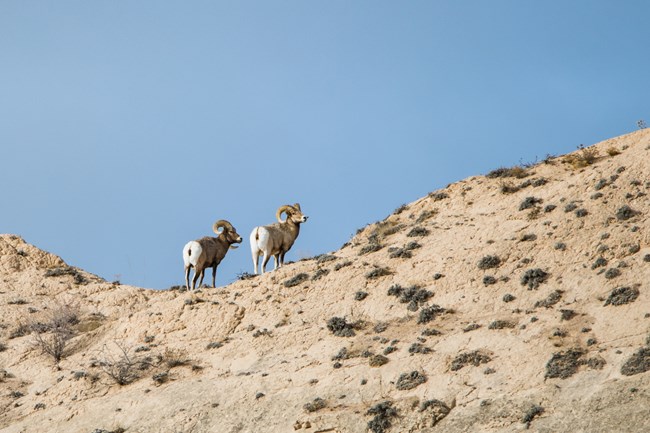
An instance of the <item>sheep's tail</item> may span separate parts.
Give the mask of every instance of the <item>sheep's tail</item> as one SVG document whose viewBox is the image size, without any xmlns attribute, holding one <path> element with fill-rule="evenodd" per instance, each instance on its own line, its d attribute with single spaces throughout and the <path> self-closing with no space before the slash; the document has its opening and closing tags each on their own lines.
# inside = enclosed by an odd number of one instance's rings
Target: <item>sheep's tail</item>
<svg viewBox="0 0 650 433">
<path fill-rule="evenodd" d="M 195 265 L 196 258 L 201 254 L 202 250 L 201 246 L 195 241 L 191 241 L 186 244 L 183 250 L 183 259 L 185 267 L 191 266 Z"/>
<path fill-rule="evenodd" d="M 251 233 L 249 238 L 252 252 L 255 253 L 260 250 L 259 249 L 260 233 L 259 234 L 260 227 L 258 226 L 253 229 Z"/>
<path fill-rule="evenodd" d="M 261 251 L 259 243 L 260 239 L 260 232 L 259 234 L 260 226 L 254 228 L 249 237 L 251 250 L 252 259 L 254 264 L 254 273 L 257 274 L 258 272 L 258 263 L 259 257 L 262 251 Z"/>
</svg>

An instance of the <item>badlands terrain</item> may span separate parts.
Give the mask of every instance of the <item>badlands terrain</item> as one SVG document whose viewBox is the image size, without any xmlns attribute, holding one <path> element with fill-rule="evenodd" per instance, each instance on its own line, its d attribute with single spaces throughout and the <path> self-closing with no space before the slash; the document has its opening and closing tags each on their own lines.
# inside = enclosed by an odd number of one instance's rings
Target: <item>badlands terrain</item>
<svg viewBox="0 0 650 433">
<path fill-rule="evenodd" d="M 307 432 L 650 432 L 650 130 L 645 129 L 529 165 L 503 168 L 454 183 L 399 208 L 384 220 L 365 226 L 339 250 L 287 265 L 276 271 L 252 278 L 247 275 L 225 287 L 188 293 L 182 286 L 156 291 L 106 281 L 86 272 L 12 234 L 0 235 L 0 432 L 164 433 Z"/>
</svg>

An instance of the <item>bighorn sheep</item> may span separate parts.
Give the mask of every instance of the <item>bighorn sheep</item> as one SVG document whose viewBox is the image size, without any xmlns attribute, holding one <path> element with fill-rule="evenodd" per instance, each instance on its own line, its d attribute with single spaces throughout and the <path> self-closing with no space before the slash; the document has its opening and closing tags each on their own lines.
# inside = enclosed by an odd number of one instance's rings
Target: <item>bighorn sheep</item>
<svg viewBox="0 0 650 433">
<path fill-rule="evenodd" d="M 262 263 L 262 273 L 264 273 L 268 262 L 271 256 L 274 256 L 275 262 L 274 270 L 282 266 L 284 262 L 285 255 L 292 246 L 299 234 L 300 228 L 300 224 L 306 222 L 308 217 L 303 214 L 298 203 L 292 205 L 287 205 L 281 206 L 276 213 L 277 223 L 264 226 L 255 227 L 250 236 L 251 251 L 254 264 L 254 273 L 258 274 L 258 261 L 260 254 L 264 255 Z M 286 219 L 282 221 L 281 217 L 282 213 L 286 213 Z"/>
<path fill-rule="evenodd" d="M 189 279 L 190 269 L 194 267 L 194 275 L 192 282 L 191 290 L 195 290 L 197 280 L 200 276 L 199 288 L 203 282 L 204 272 L 206 268 L 212 267 L 212 287 L 215 288 L 216 272 L 217 267 L 225 256 L 229 248 L 238 248 L 233 243 L 241 243 L 242 239 L 230 222 L 223 220 L 217 220 L 213 226 L 213 231 L 219 236 L 215 237 L 206 237 L 193 241 L 188 242 L 183 249 L 183 255 L 186 285 L 187 289 L 190 290 Z M 224 229 L 219 232 L 219 228 Z"/>
</svg>

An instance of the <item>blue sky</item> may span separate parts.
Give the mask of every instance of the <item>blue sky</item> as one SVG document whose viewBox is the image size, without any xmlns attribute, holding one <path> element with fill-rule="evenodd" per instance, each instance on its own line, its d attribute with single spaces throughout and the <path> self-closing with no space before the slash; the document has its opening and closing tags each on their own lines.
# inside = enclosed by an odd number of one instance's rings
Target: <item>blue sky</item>
<svg viewBox="0 0 650 433">
<path fill-rule="evenodd" d="M 286 260 L 294 260 L 336 250 L 364 225 L 384 218 L 399 206 L 466 177 L 564 152 L 635 130 L 638 119 L 650 119 L 648 97 L 650 58 L 648 54 L 650 2 L 642 1 L 342 1 L 94 1 L 0 0 L 0 133 L 2 202 L 0 232 L 18 234 L 29 242 L 110 281 L 161 289 L 183 283 L 182 246 L 188 241 L 210 234 L 213 221 L 228 218 L 246 240 L 240 249 L 231 251 L 218 269 L 217 285 L 226 285 L 252 266 L 247 239 L 252 227 L 273 222 L 279 205 L 298 202 L 310 218 Z"/>
</svg>

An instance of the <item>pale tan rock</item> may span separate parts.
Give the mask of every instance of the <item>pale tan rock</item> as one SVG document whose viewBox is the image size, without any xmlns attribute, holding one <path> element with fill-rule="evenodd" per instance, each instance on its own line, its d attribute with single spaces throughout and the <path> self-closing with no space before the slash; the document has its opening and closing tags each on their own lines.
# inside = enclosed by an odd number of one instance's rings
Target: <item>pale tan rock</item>
<svg viewBox="0 0 650 433">
<path fill-rule="evenodd" d="M 561 156 L 526 169 L 530 176 L 520 179 L 473 176 L 407 205 L 383 223 L 368 225 L 329 261 L 315 258 L 294 263 L 259 277 L 191 295 L 177 291 L 155 291 L 105 282 L 12 235 L 0 235 L 0 345 L 0 432 L 92 432 L 96 430 L 136 432 L 366 432 L 374 415 L 367 412 L 386 400 L 399 416 L 392 418 L 390 432 L 508 432 L 529 430 L 543 432 L 650 432 L 650 371 L 629 376 L 620 373 L 622 365 L 649 341 L 650 323 L 650 231 L 650 131 L 642 130 L 594 145 L 600 156 L 592 165 L 576 169 Z M 48 320 L 62 306 L 78 308 L 77 335 L 68 342 L 69 353 L 57 364 L 34 346 L 34 335 L 16 336 L 21 324 Z M 574 370 L 566 379 L 549 377 L 547 366 L 553 355 L 580 350 Z M 126 352 L 140 378 L 127 385 L 117 385 L 106 372 Z M 387 292 L 396 283 L 405 288 L 415 285 L 434 293 L 423 305 L 404 303 Z M 635 301 L 621 305 L 604 305 L 613 289 L 624 286 L 639 289 Z M 401 374 L 416 371 L 426 376 L 426 381 L 406 391 L 394 386 Z M 352 337 L 336 337 L 328 328 L 329 319 L 340 316 L 355 331 Z M 549 275 L 533 290 L 520 282 L 527 270 L 541 269 Z M 415 240 L 421 247 L 409 250 L 412 258 L 390 258 L 391 248 L 403 248 Z M 434 303 L 445 310 L 426 323 L 418 323 L 423 310 Z M 487 255 L 499 256 L 500 266 L 481 270 L 477 263 Z M 328 403 L 323 408 L 306 414 L 303 406 L 319 397 Z M 390 361 L 378 367 L 369 366 L 369 354 L 384 354 Z M 547 307 L 534 305 L 559 289 L 560 301 Z M 283 283 L 301 272 L 311 278 L 289 289 Z M 616 215 L 625 204 L 637 213 L 627 220 Z M 359 256 L 371 238 L 383 248 Z M 385 267 L 391 273 L 372 279 L 367 273 Z M 415 226 L 428 231 L 427 236 L 407 236 Z M 528 196 L 543 201 L 520 211 Z M 609 280 L 604 274 L 608 268 L 620 269 L 620 275 Z M 521 188 L 507 195 L 501 192 L 503 185 Z M 607 260 L 607 266 L 591 268 L 600 256 Z M 562 310 L 573 310 L 574 316 L 564 321 Z M 357 291 L 369 293 L 363 300 L 354 300 Z M 504 303 L 507 293 L 515 299 Z M 573 202 L 577 208 L 564 211 Z"/>
</svg>

